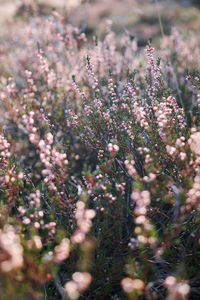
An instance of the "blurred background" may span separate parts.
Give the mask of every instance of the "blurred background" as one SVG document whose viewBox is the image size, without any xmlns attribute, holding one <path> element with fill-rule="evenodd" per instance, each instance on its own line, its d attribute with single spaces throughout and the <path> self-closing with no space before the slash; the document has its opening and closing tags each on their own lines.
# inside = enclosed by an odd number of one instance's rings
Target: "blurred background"
<svg viewBox="0 0 200 300">
<path fill-rule="evenodd" d="M 148 40 L 152 40 L 157 41 L 161 34 L 169 35 L 173 27 L 178 28 L 183 34 L 187 34 L 191 30 L 198 32 L 200 28 L 200 0 L 122 0 L 35 0 L 0 0 L 0 36 L 9 34 L 9 30 L 14 26 L 15 28 L 23 26 L 26 21 L 25 15 L 29 18 L 34 14 L 34 10 L 38 9 L 41 16 L 45 18 L 52 14 L 52 10 L 55 10 L 62 14 L 66 21 L 72 24 L 90 36 L 96 35 L 100 37 L 103 33 L 105 20 L 108 19 L 112 20 L 114 32 L 119 35 L 127 30 L 132 36 L 137 38 L 139 46 L 146 44 Z M 24 9 L 26 13 L 24 16 Z"/>
</svg>

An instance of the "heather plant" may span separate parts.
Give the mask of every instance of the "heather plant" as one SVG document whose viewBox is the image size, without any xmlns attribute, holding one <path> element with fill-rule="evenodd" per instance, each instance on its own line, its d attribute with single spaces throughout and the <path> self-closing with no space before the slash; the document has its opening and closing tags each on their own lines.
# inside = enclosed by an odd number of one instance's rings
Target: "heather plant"
<svg viewBox="0 0 200 300">
<path fill-rule="evenodd" d="M 37 16 L 37 8 L 29 19 L 26 27 L 17 30 L 13 39 L 14 51 L 8 52 L 10 40 L 4 40 L 0 57 L 2 72 L 0 83 L 1 116 L 0 153 L 0 191 L 1 195 L 0 218 L 0 245 L 1 299 L 141 299 L 195 299 L 199 293 L 199 189 L 200 185 L 199 163 L 200 147 L 199 112 L 199 43 L 192 35 L 190 48 L 185 39 L 174 30 L 171 36 L 161 38 L 161 50 L 156 52 L 150 42 L 145 49 L 138 48 L 137 41 L 126 31 L 120 42 L 116 39 L 111 22 L 107 20 L 104 39 L 100 40 L 96 37 L 91 41 L 77 28 L 65 23 L 64 19 L 56 12 L 48 19 Z"/>
</svg>

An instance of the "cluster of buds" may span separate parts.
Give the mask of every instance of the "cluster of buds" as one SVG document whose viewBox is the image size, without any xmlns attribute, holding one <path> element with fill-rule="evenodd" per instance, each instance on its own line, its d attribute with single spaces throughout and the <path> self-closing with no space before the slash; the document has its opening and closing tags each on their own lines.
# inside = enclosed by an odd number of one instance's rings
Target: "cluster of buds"
<svg viewBox="0 0 200 300">
<path fill-rule="evenodd" d="M 143 281 L 139 279 L 132 279 L 128 277 L 126 278 L 125 278 L 121 281 L 121 285 L 124 291 L 125 292 L 129 294 L 135 292 L 137 295 L 138 296 L 142 294 L 145 288 L 145 285 Z"/>
<path fill-rule="evenodd" d="M 23 100 L 26 102 L 33 103 L 37 105 L 38 107 L 40 104 L 40 102 L 36 99 L 35 94 L 37 91 L 37 86 L 34 81 L 32 74 L 32 72 L 28 70 L 25 70 L 25 73 L 27 81 L 27 85 L 28 85 L 27 89 L 24 90 L 23 96 Z"/>
<path fill-rule="evenodd" d="M 200 208 L 200 174 L 197 174 L 194 179 L 193 187 L 188 191 L 188 197 L 186 201 L 186 207 L 185 207 L 187 211 L 190 211 L 194 206 L 198 211 Z"/>
<path fill-rule="evenodd" d="M 191 127 L 191 133 L 190 137 L 188 141 L 188 143 L 193 154 L 195 154 L 195 158 L 194 156 L 191 156 L 190 160 L 190 164 L 194 170 L 198 173 L 199 172 L 200 160 L 200 149 L 199 145 L 200 139 L 200 132 L 197 131 L 197 128 L 193 127 L 192 129 Z"/>
<path fill-rule="evenodd" d="M 148 163 L 152 162 L 152 158 L 151 158 L 150 154 L 146 154 L 145 157 L 145 164 L 150 164 Z"/>
<path fill-rule="evenodd" d="M 30 206 L 32 207 L 39 208 L 40 206 L 40 199 L 41 195 L 39 190 L 35 190 L 37 191 L 35 193 L 31 193 L 30 196 Z"/>
<path fill-rule="evenodd" d="M 22 217 L 22 223 L 25 225 L 33 224 L 33 226 L 37 229 L 38 229 L 44 226 L 44 222 L 43 218 L 44 214 L 43 210 L 41 210 L 41 203 L 40 199 L 41 195 L 39 190 L 35 190 L 37 191 L 35 193 L 31 193 L 29 197 L 29 201 L 30 207 L 35 208 L 34 211 L 27 216 L 27 212 L 25 208 L 21 206 L 18 209 L 18 210 Z"/>
<path fill-rule="evenodd" d="M 155 244 L 155 240 L 156 239 L 151 236 L 151 232 L 153 228 L 146 216 L 147 212 L 147 207 L 150 203 L 150 192 L 146 190 L 145 190 L 141 192 L 139 191 L 133 191 L 131 195 L 131 199 L 135 202 L 136 206 L 134 210 L 135 219 L 134 220 L 135 224 L 140 226 L 136 226 L 135 231 L 135 232 L 137 236 L 137 240 L 139 243 L 146 244 L 154 245 Z"/>
<path fill-rule="evenodd" d="M 189 141 L 188 139 L 188 143 L 192 152 L 198 156 L 200 156 L 200 132 L 199 132 L 192 130 L 194 131 L 190 136 Z"/>
<path fill-rule="evenodd" d="M 28 84 L 33 85 L 34 83 L 32 76 L 32 72 L 28 70 L 25 70 L 25 72 L 27 79 Z"/>
<path fill-rule="evenodd" d="M 129 105 L 126 103 L 122 103 L 121 105 L 121 109 L 128 111 L 130 114 L 131 111 Z"/>
<path fill-rule="evenodd" d="M 108 146 L 108 151 L 112 153 L 117 153 L 119 150 L 119 146 L 115 144 L 109 143 Z"/>
<path fill-rule="evenodd" d="M 128 124 L 123 121 L 121 125 L 121 126 L 126 132 L 131 140 L 134 140 L 134 136 L 133 131 L 131 126 L 131 122 L 128 123 L 130 124 Z"/>
<path fill-rule="evenodd" d="M 41 73 L 48 74 L 49 70 L 49 65 L 47 60 L 44 56 L 44 52 L 40 49 L 38 52 L 38 56 L 40 63 Z"/>
<path fill-rule="evenodd" d="M 84 102 L 87 102 L 87 99 L 85 94 L 76 83 L 74 79 L 72 82 L 72 87 L 82 99 Z"/>
<path fill-rule="evenodd" d="M 35 228 L 36 229 L 40 229 L 40 228 L 44 229 L 48 229 L 48 235 L 51 236 L 55 235 L 56 231 L 56 223 L 54 222 L 46 223 L 45 225 L 43 218 L 44 214 L 42 210 L 38 211 L 35 212 L 35 213 L 28 215 L 30 216 L 25 216 L 26 212 L 26 210 L 22 207 L 20 206 L 18 210 L 22 217 L 23 217 L 22 222 L 25 226 L 26 225 L 32 224 Z"/>
<path fill-rule="evenodd" d="M 0 185 L 4 185 L 6 183 L 12 182 L 11 180 L 12 176 L 9 175 L 13 175 L 13 172 L 10 170 L 9 169 L 10 173 L 8 176 L 8 172 L 5 173 L 6 168 L 8 165 L 8 160 L 11 156 L 11 154 L 9 150 L 10 146 L 10 142 L 9 144 L 3 135 L 0 135 L 0 172 L 4 174 L 4 176 L 1 176 L 0 181 Z M 15 177 L 12 178 L 14 178 L 15 181 Z"/>
<path fill-rule="evenodd" d="M 93 104 L 96 110 L 97 109 L 98 109 L 97 112 L 100 113 L 101 111 L 102 105 L 103 107 L 102 99 L 100 98 L 96 98 L 93 100 Z"/>
<path fill-rule="evenodd" d="M 107 122 L 108 124 L 112 124 L 113 122 L 113 121 L 110 115 L 110 110 L 108 110 L 102 113 L 103 117 Z"/>
<path fill-rule="evenodd" d="M 13 187 L 10 190 L 10 194 L 12 199 L 15 193 L 16 194 L 18 187 L 15 187 L 17 181 L 23 179 L 24 177 L 24 175 L 22 171 L 16 172 L 14 165 L 8 168 L 9 164 L 9 163 L 8 159 L 11 157 L 10 146 L 10 142 L 9 144 L 3 135 L 0 135 L 0 181 L 0 186 L 9 185 Z"/>
<path fill-rule="evenodd" d="M 103 158 L 104 154 L 104 150 L 102 149 L 101 148 L 98 152 L 98 159 L 101 160 Z"/>
<path fill-rule="evenodd" d="M 138 248 L 138 244 L 139 244 L 137 239 L 132 237 L 131 239 L 130 237 L 130 240 L 128 244 L 129 247 L 133 250 L 137 249 Z"/>
<path fill-rule="evenodd" d="M 71 238 L 71 242 L 74 243 L 78 243 L 76 244 L 82 243 L 85 239 L 85 235 L 89 232 L 92 225 L 92 220 L 95 216 L 96 214 L 94 210 L 90 209 L 86 209 L 86 206 L 84 202 L 82 201 L 78 201 L 76 205 L 75 217 L 77 224 L 77 229 L 74 233 Z"/>
<path fill-rule="evenodd" d="M 26 128 L 30 134 L 29 137 L 30 142 L 34 143 L 38 142 L 39 138 L 37 134 L 36 135 L 37 130 L 35 126 L 34 127 L 35 119 L 34 121 L 35 113 L 36 112 L 32 111 L 30 112 L 28 113 L 30 114 L 24 114 L 22 117 L 23 123 L 25 124 Z"/>
<path fill-rule="evenodd" d="M 124 193 L 125 189 L 126 183 L 118 184 L 117 182 L 115 185 L 117 191 L 121 192 L 119 193 Z"/>
<path fill-rule="evenodd" d="M 129 175 L 130 176 L 136 176 L 137 174 L 137 172 L 134 165 L 135 165 L 135 161 L 133 160 L 128 160 L 128 159 L 124 161 L 124 164 Z"/>
<path fill-rule="evenodd" d="M 165 135 L 164 129 L 168 128 L 168 125 L 171 120 L 172 110 L 172 108 L 168 106 L 166 101 L 164 101 L 158 104 L 153 106 L 153 109 L 155 113 L 156 119 L 157 117 L 157 122 L 159 130 L 158 131 L 162 139 Z M 172 123 L 174 123 L 174 119 L 172 119 Z"/>
<path fill-rule="evenodd" d="M 155 105 L 153 107 L 154 112 L 157 119 L 158 129 L 159 135 L 160 133 L 161 138 L 165 139 L 166 137 L 166 131 L 168 131 L 169 127 L 176 130 L 177 125 L 180 129 L 181 129 L 185 128 L 186 124 L 184 118 L 184 114 L 183 109 L 179 108 L 175 98 L 172 96 L 167 97 L 169 98 L 164 98 L 162 102 L 158 103 Z"/>
<path fill-rule="evenodd" d="M 27 245 L 29 249 L 31 249 L 35 248 L 39 250 L 41 250 L 43 246 L 42 241 L 40 236 L 36 235 L 32 236 L 30 240 L 27 241 Z"/>
<path fill-rule="evenodd" d="M 71 109 L 69 109 L 65 111 L 66 113 L 67 115 L 68 113 L 69 118 L 68 122 L 68 126 L 72 126 L 76 128 L 78 128 L 79 124 L 79 119 L 78 115 L 74 113 Z"/>
<path fill-rule="evenodd" d="M 63 167 L 67 165 L 68 164 L 67 155 L 64 153 L 62 153 L 58 151 L 54 148 L 52 150 L 52 163 L 54 166 L 59 165 L 57 166 Z"/>
<path fill-rule="evenodd" d="M 128 82 L 125 87 L 126 93 L 126 95 L 129 101 L 129 103 L 133 103 L 132 104 L 136 102 L 137 100 L 137 96 L 135 88 L 132 86 L 130 82 Z"/>
<path fill-rule="evenodd" d="M 148 153 L 150 153 L 150 149 L 146 147 L 138 147 L 137 150 L 138 151 L 140 155 L 145 155 L 145 164 L 150 164 L 148 163 L 152 162 L 152 158 L 150 154 Z"/>
<path fill-rule="evenodd" d="M 200 93 L 198 93 L 197 98 L 197 102 L 199 110 L 200 108 Z"/>
<path fill-rule="evenodd" d="M 53 141 L 53 135 L 49 132 L 45 135 L 45 139 L 44 140 L 39 138 L 36 127 L 34 127 L 34 118 L 35 114 L 32 110 L 29 114 L 30 115 L 25 115 L 22 117 L 27 129 L 30 133 L 29 138 L 32 143 L 36 144 L 39 149 L 41 162 L 43 163 L 45 167 L 46 168 L 42 170 L 42 175 L 45 177 L 44 180 L 45 183 L 48 183 L 50 190 L 55 191 L 57 191 L 57 188 L 54 182 L 55 178 L 55 174 L 53 173 L 52 168 L 56 166 L 64 167 L 69 162 L 66 158 L 66 154 L 62 153 L 61 153 L 54 148 L 52 147 Z"/>
<path fill-rule="evenodd" d="M 183 148 L 185 145 L 185 138 L 186 137 L 182 136 L 176 140 L 176 146 L 180 148 Z"/>
<path fill-rule="evenodd" d="M 177 139 L 175 144 L 177 148 L 178 148 L 183 151 L 180 151 L 178 157 L 181 158 L 179 159 L 183 161 L 185 160 L 187 156 L 186 154 L 183 150 L 183 149 L 185 146 L 185 138 L 186 137 L 182 136 L 181 137 Z"/>
<path fill-rule="evenodd" d="M 2 272 L 9 272 L 19 268 L 23 267 L 24 260 L 23 259 L 23 249 L 20 243 L 20 240 L 19 236 L 15 231 L 14 227 L 10 225 L 5 225 L 3 229 L 4 230 L 0 229 L 0 247 L 2 254 L 1 252 L 0 264 L 0 268 Z"/>
<path fill-rule="evenodd" d="M 44 52 L 40 49 L 38 52 L 38 56 L 40 64 L 40 70 L 41 74 L 43 74 L 45 78 L 45 80 L 50 88 L 54 88 L 56 84 L 57 80 L 55 71 L 52 69 L 50 69 L 49 64 L 47 60 L 44 55 Z"/>
<path fill-rule="evenodd" d="M 90 116 L 93 112 L 93 111 L 90 105 L 84 105 L 84 111 L 86 115 L 86 116 Z"/>
<path fill-rule="evenodd" d="M 188 298 L 190 291 L 190 287 L 188 283 L 184 282 L 180 282 L 179 284 L 174 276 L 169 276 L 165 279 L 164 283 L 164 287 L 168 290 L 168 295 L 167 300 L 179 300 L 188 299 Z"/>
<path fill-rule="evenodd" d="M 55 88 L 57 81 L 56 73 L 55 73 L 53 69 L 52 69 L 48 72 L 47 77 L 47 83 L 50 88 Z"/>
<path fill-rule="evenodd" d="M 135 223 L 140 225 L 145 223 L 147 221 L 146 216 L 147 211 L 147 207 L 150 203 L 150 195 L 149 191 L 145 191 L 147 190 L 141 192 L 137 191 L 133 191 L 131 195 L 131 199 L 136 202 L 136 207 L 134 211 L 135 217 L 136 215 L 135 222 Z"/>
<path fill-rule="evenodd" d="M 54 258 L 53 260 L 57 263 L 59 263 L 65 260 L 69 257 L 70 251 L 70 243 L 69 239 L 65 238 L 63 239 L 62 239 L 61 243 L 55 247 L 55 253 Z"/>
<path fill-rule="evenodd" d="M 10 146 L 10 145 L 7 141 L 3 135 L 0 135 L 0 167 L 1 173 L 3 170 L 3 174 L 8 164 L 8 160 L 6 159 L 10 158 L 11 155 L 9 150 Z M 8 177 L 3 178 L 3 176 L 0 180 L 1 184 L 6 183 L 4 182 L 8 183 L 10 179 L 10 177 L 6 178 Z M 7 174 L 4 176 L 8 176 Z"/>
<path fill-rule="evenodd" d="M 144 109 L 141 105 L 138 104 L 138 102 L 135 102 L 133 105 L 134 115 L 135 113 L 136 120 L 140 125 L 142 127 L 146 129 L 150 126 L 149 125 L 147 121 L 146 113 Z"/>
<path fill-rule="evenodd" d="M 53 164 L 51 162 L 51 145 L 53 141 L 53 139 L 46 140 L 46 143 L 45 141 L 41 139 L 38 144 L 38 146 L 40 153 L 40 158 L 45 167 L 46 168 L 42 170 L 42 175 L 45 177 L 44 180 L 45 183 L 48 183 L 50 190 L 52 190 L 57 191 L 57 189 L 53 181 L 54 181 L 55 177 L 54 173 L 52 171 Z"/>
<path fill-rule="evenodd" d="M 151 172 L 147 175 L 149 176 L 144 176 L 143 179 L 144 181 L 149 183 L 150 182 L 154 181 L 156 178 L 156 174 L 155 174 Z"/>
<path fill-rule="evenodd" d="M 146 147 L 138 147 L 137 150 L 138 151 L 140 155 L 147 153 L 151 152 L 150 151 L 150 149 Z"/>
<path fill-rule="evenodd" d="M 34 83 L 33 77 L 32 76 L 32 72 L 28 70 L 25 70 L 26 78 L 27 76 L 27 81 L 29 88 L 29 93 L 27 90 L 26 96 L 30 96 L 31 99 L 34 95 L 35 94 L 31 94 L 37 91 L 37 88 L 35 84 Z"/>
<path fill-rule="evenodd" d="M 105 193 L 105 195 L 104 196 L 109 199 L 109 203 L 112 204 L 116 201 L 117 198 L 116 197 L 111 194 L 113 193 Z"/>
<path fill-rule="evenodd" d="M 0 163 L 2 164 L 2 162 L 7 165 L 6 161 L 7 161 L 8 158 L 10 158 L 11 154 L 9 150 L 10 146 L 10 142 L 9 144 L 3 135 L 0 135 L 0 159 L 1 159 Z"/>
<path fill-rule="evenodd" d="M 31 214 L 27 217 L 25 216 L 22 221 L 24 225 L 28 225 L 32 223 L 36 230 L 37 229 L 38 229 L 44 226 L 43 215 L 44 215 L 43 211 L 36 211 L 32 214 Z"/>
<path fill-rule="evenodd" d="M 17 89 L 16 84 L 13 79 L 14 78 L 9 77 L 8 79 L 8 83 L 6 87 L 7 89 L 7 93 L 13 96 L 14 96 L 15 92 L 16 94 Z"/>
<path fill-rule="evenodd" d="M 90 81 L 93 89 L 97 89 L 98 85 L 98 81 L 97 78 L 96 78 L 93 70 L 94 66 L 92 65 L 91 65 L 89 57 L 87 57 L 86 68 L 88 75 Z"/>
<path fill-rule="evenodd" d="M 159 66 L 155 63 L 154 57 L 154 53 L 155 49 L 153 47 L 147 46 L 147 48 L 145 50 L 147 56 L 148 62 L 148 64 L 151 70 L 154 80 L 154 89 L 157 90 L 158 85 L 159 87 L 161 75 L 161 70 Z"/>
<path fill-rule="evenodd" d="M 86 272 L 75 272 L 72 276 L 72 280 L 71 280 L 64 285 L 65 289 L 70 299 L 75 299 L 75 300 L 79 298 L 80 294 L 81 293 L 87 290 L 92 280 L 92 277 L 90 273 Z"/>
<path fill-rule="evenodd" d="M 112 100 L 112 104 L 116 104 L 118 101 L 117 96 L 115 90 L 116 87 L 113 82 L 113 79 L 110 77 L 108 80 L 108 87 L 110 95 Z"/>
<path fill-rule="evenodd" d="M 173 107 L 174 113 L 176 117 L 174 120 L 175 121 L 176 119 L 178 123 L 178 127 L 179 125 L 180 129 L 184 129 L 186 126 L 187 125 L 185 120 L 184 117 L 184 109 L 179 107 L 176 100 L 174 96 L 170 95 L 172 96 L 169 96 L 166 100 L 166 102 L 172 109 Z"/>
<path fill-rule="evenodd" d="M 172 157 L 176 155 L 177 150 L 176 147 L 168 145 L 167 144 L 166 149 L 167 153 L 171 156 L 172 156 Z"/>
<path fill-rule="evenodd" d="M 24 175 L 22 171 L 21 173 L 21 171 L 17 174 L 14 168 L 15 167 L 13 167 L 9 169 L 6 173 L 4 177 L 4 183 L 13 185 L 13 184 L 15 185 L 18 179 L 19 180 L 20 180 L 24 178 Z M 2 178 L 3 180 L 3 177 Z"/>
<path fill-rule="evenodd" d="M 56 222 L 51 222 L 46 224 L 45 223 L 44 228 L 45 228 L 49 230 L 49 235 L 54 235 L 56 232 Z"/>
</svg>

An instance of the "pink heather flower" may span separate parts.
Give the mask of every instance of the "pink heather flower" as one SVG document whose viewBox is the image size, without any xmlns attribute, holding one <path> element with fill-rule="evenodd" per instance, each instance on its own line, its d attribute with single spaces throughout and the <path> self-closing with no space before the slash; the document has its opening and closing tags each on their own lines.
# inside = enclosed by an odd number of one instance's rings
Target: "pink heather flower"
<svg viewBox="0 0 200 300">
<path fill-rule="evenodd" d="M 115 144 L 114 145 L 111 143 L 109 143 L 108 146 L 108 151 L 110 152 L 117 153 L 119 150 L 119 146 Z"/>
<path fill-rule="evenodd" d="M 40 236 L 36 236 L 36 235 L 32 237 L 32 239 L 37 249 L 42 249 L 42 244 L 41 237 Z"/>
<path fill-rule="evenodd" d="M 130 176 L 134 176 L 137 175 L 137 172 L 134 166 L 135 164 L 134 160 L 128 161 L 130 160 L 125 160 L 124 163 L 127 171 Z"/>
<path fill-rule="evenodd" d="M 87 209 L 85 212 L 85 217 L 89 219 L 93 219 L 96 215 L 96 212 L 95 211 L 91 209 Z"/>
<path fill-rule="evenodd" d="M 156 174 L 151 173 L 150 172 L 148 176 L 144 176 L 143 179 L 145 182 L 151 182 L 155 180 L 156 178 Z"/>
<path fill-rule="evenodd" d="M 146 220 L 146 217 L 142 215 L 136 218 L 135 219 L 135 223 L 139 225 L 140 224 L 144 224 Z"/>
<path fill-rule="evenodd" d="M 71 242 L 77 244 L 81 244 L 85 239 L 85 234 L 79 230 L 76 230 L 74 234 L 73 234 L 71 238 Z"/>
<path fill-rule="evenodd" d="M 19 172 L 18 175 L 18 179 L 23 179 L 24 177 L 24 176 L 23 172 Z"/>
<path fill-rule="evenodd" d="M 168 295 L 167 299 L 170 300 L 187 299 L 188 296 L 190 292 L 190 288 L 189 284 L 185 283 L 186 282 L 178 283 L 176 282 L 176 278 L 172 276 L 168 276 L 170 277 L 167 277 L 164 283 L 164 285 L 167 289 L 168 291 Z"/>
<path fill-rule="evenodd" d="M 72 276 L 73 281 L 77 284 L 77 288 L 79 292 L 82 292 L 86 290 L 90 284 L 92 280 L 92 277 L 90 273 L 86 272 L 75 272 Z"/>
<path fill-rule="evenodd" d="M 126 293 L 130 293 L 134 290 L 141 291 L 145 288 L 145 285 L 143 281 L 139 279 L 133 279 L 126 277 L 128 278 L 124 278 L 121 282 L 122 287 L 123 289 Z"/>
<path fill-rule="evenodd" d="M 64 238 L 59 245 L 55 247 L 55 252 L 54 261 L 57 262 L 61 262 L 68 258 L 70 253 L 70 243 L 69 239 L 65 238 Z"/>
<path fill-rule="evenodd" d="M 85 291 L 88 287 L 90 284 L 92 280 L 92 277 L 90 273 L 86 272 L 76 272 L 72 275 L 72 279 L 74 279 L 70 281 L 65 284 L 65 288 L 71 300 L 72 299 L 76 299 L 79 297 L 80 293 Z"/>
<path fill-rule="evenodd" d="M 28 218 L 24 218 L 22 223 L 26 225 L 30 224 L 31 222 L 32 221 Z"/>
<path fill-rule="evenodd" d="M 141 125 L 140 126 L 145 128 L 146 130 L 149 126 L 149 125 L 147 121 L 146 114 L 146 113 L 143 107 L 136 102 L 133 104 L 134 112 L 134 113 L 136 117 L 137 122 Z"/>
<path fill-rule="evenodd" d="M 134 289 L 133 284 L 133 280 L 130 278 L 124 278 L 121 282 L 121 283 L 123 290 L 127 293 L 131 293 Z"/>
<path fill-rule="evenodd" d="M 144 236 L 142 235 L 138 235 L 137 239 L 139 243 L 146 244 L 148 243 L 148 239 Z M 145 221 L 144 220 L 144 222 L 145 222 Z M 137 224 L 137 223 L 136 222 L 136 224 Z"/>
<path fill-rule="evenodd" d="M 40 227 L 40 223 L 38 222 L 34 222 L 34 227 L 37 229 L 41 228 Z"/>
<path fill-rule="evenodd" d="M 74 236 L 77 237 L 81 236 L 79 233 L 79 231 L 84 234 L 84 235 L 88 233 L 89 232 L 92 225 L 92 224 L 91 220 L 95 217 L 96 213 L 94 210 L 90 209 L 86 209 L 85 207 L 85 203 L 81 201 L 78 201 L 76 205 L 77 209 L 75 213 L 75 217 L 77 221 L 77 225 L 79 229 L 80 230 L 77 232 L 75 232 Z"/>
<path fill-rule="evenodd" d="M 146 54 L 148 59 L 148 63 L 151 68 L 151 70 L 153 74 L 155 80 L 159 79 L 161 76 L 161 71 L 159 66 L 157 65 L 156 64 L 154 58 L 154 53 L 155 49 L 153 47 L 147 46 L 146 49 Z"/>
<path fill-rule="evenodd" d="M 179 157 L 182 161 L 186 159 L 186 153 L 182 152 L 180 152 Z"/>
<path fill-rule="evenodd" d="M 180 299 L 186 299 L 186 298 L 189 294 L 191 288 L 190 287 L 187 283 L 181 283 L 179 285 L 178 283 L 176 290 L 176 294 L 180 297 L 182 298 Z"/>
<path fill-rule="evenodd" d="M 176 148 L 172 146 L 168 145 L 167 144 L 166 149 L 167 153 L 171 156 L 173 156 L 176 152 Z"/>
<path fill-rule="evenodd" d="M 77 288 L 77 284 L 73 281 L 72 280 L 68 282 L 65 285 L 65 289 L 67 293 L 71 299 L 78 299 L 79 297 L 79 293 Z"/>
<path fill-rule="evenodd" d="M 51 145 L 53 142 L 53 136 L 50 132 L 46 134 L 45 137 L 49 145 Z"/>
<path fill-rule="evenodd" d="M 167 289 L 172 287 L 173 286 L 177 283 L 176 278 L 173 276 L 169 276 L 165 279 L 164 284 L 164 285 Z"/>
<path fill-rule="evenodd" d="M 29 136 L 29 139 L 31 143 L 36 144 L 39 142 L 39 136 L 37 134 L 33 133 L 32 132 Z"/>
<path fill-rule="evenodd" d="M 2 255 L 0 259 L 0 269 L 4 272 L 9 272 L 18 268 L 22 267 L 24 262 L 23 255 L 23 249 L 20 243 L 20 239 L 18 235 L 18 234 L 15 233 L 15 231 L 14 227 L 10 225 L 6 225 L 2 231 L 0 228 L 0 244 L 1 252 L 5 253 L 7 255 Z"/>
<path fill-rule="evenodd" d="M 189 144 L 192 152 L 197 155 L 200 155 L 200 132 L 193 132 L 195 133 L 191 134 L 190 139 L 188 141 Z"/>
</svg>

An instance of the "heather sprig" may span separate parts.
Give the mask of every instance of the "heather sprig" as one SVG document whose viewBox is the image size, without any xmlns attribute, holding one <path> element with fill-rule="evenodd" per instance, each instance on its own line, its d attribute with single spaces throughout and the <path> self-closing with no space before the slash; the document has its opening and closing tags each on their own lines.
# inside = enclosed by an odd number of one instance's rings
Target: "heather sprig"
<svg viewBox="0 0 200 300">
<path fill-rule="evenodd" d="M 110 21 L 106 22 L 105 37 L 91 40 L 78 28 L 66 23 L 66 19 L 54 11 L 50 18 L 41 18 L 35 5 L 32 19 L 27 19 L 24 29 L 16 29 L 13 38 L 14 49 L 9 53 L 9 40 L 5 40 L 0 55 L 5 70 L 0 80 L 0 195 L 0 265 L 2 298 L 44 299 L 43 294 L 51 299 L 155 299 L 188 299 L 198 291 L 199 273 L 199 235 L 200 181 L 199 72 L 199 41 L 192 34 L 186 39 L 176 30 L 160 39 L 160 49 L 149 43 L 145 48 L 139 47 L 127 30 L 119 41 Z"/>
</svg>

